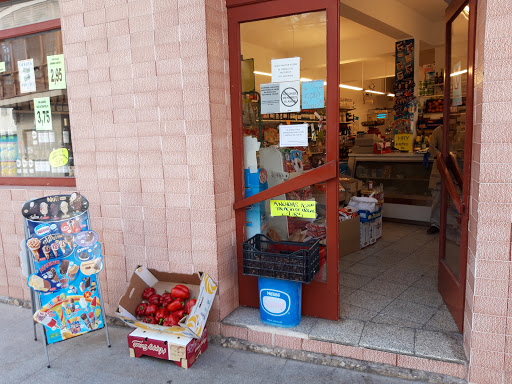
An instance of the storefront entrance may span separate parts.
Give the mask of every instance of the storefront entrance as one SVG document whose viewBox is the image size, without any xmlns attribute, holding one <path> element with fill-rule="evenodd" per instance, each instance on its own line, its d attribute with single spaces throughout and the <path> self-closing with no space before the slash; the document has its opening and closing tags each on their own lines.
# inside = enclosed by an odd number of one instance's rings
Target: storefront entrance
<svg viewBox="0 0 512 384">
<path fill-rule="evenodd" d="M 472 127 L 474 35 L 476 1 L 428 2 L 380 2 L 369 7 L 355 1 L 317 2 L 277 0 L 228 8 L 230 57 L 239 289 L 241 307 L 259 307 L 257 276 L 262 272 L 243 263 L 243 243 L 254 236 L 265 235 L 269 241 L 306 243 L 317 239 L 320 246 L 320 270 L 311 283 L 303 285 L 302 309 L 303 321 L 294 331 L 311 339 L 465 364 L 462 340 L 464 305 Z M 240 308 L 226 319 L 227 324 L 239 326 L 245 321 L 258 326 L 258 309 Z M 305 208 L 304 202 L 314 202 L 314 216 L 273 210 L 277 202 L 291 202 Z M 377 200 L 366 215 L 353 216 L 353 197 L 373 197 Z"/>
</svg>

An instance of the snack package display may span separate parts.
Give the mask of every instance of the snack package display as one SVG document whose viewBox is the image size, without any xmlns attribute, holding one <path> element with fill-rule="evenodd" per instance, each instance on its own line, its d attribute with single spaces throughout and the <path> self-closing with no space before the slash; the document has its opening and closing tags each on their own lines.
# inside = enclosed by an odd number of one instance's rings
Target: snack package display
<svg viewBox="0 0 512 384">
<path fill-rule="evenodd" d="M 71 338 L 104 327 L 102 311 L 98 294 L 96 276 L 103 268 L 103 260 L 97 234 L 89 229 L 88 200 L 76 192 L 70 195 L 54 195 L 26 202 L 22 208 L 22 213 L 25 218 L 28 235 L 26 244 L 33 261 L 34 268 L 27 281 L 28 286 L 39 293 L 39 305 L 41 309 L 34 314 L 34 320 L 45 326 L 46 339 L 48 344 Z"/>
</svg>

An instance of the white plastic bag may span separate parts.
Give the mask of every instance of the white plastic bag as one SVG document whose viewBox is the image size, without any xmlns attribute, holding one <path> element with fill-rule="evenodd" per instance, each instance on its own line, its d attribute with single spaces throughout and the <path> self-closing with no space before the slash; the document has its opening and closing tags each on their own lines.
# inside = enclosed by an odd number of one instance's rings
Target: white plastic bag
<svg viewBox="0 0 512 384">
<path fill-rule="evenodd" d="M 348 205 L 348 206 L 353 208 L 358 211 L 362 210 L 366 210 L 370 212 L 375 212 L 376 210 L 376 205 L 378 202 L 378 200 L 372 197 L 362 197 L 352 196 Z"/>
</svg>

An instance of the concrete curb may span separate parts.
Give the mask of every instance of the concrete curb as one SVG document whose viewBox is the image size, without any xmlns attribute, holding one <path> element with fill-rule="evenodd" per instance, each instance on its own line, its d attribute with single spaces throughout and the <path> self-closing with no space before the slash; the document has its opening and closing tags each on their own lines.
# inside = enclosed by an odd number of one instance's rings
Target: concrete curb
<svg viewBox="0 0 512 384">
<path fill-rule="evenodd" d="M 417 381 L 421 381 L 436 384 L 467 384 L 466 380 L 461 379 L 450 376 L 428 372 L 363 361 L 348 358 L 305 351 L 300 351 L 277 347 L 271 347 L 254 343 L 249 341 L 229 337 L 215 336 L 210 336 L 209 341 L 224 347 L 271 355 L 273 356 L 321 365 L 347 369 L 368 373 L 397 378 Z"/>
</svg>

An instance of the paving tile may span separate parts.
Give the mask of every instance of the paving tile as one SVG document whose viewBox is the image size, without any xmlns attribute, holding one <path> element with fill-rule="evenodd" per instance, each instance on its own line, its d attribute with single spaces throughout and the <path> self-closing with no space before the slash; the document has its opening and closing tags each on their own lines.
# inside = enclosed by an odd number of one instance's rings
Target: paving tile
<svg viewBox="0 0 512 384">
<path fill-rule="evenodd" d="M 423 328 L 426 330 L 438 331 L 447 332 L 458 332 L 458 328 L 451 314 L 448 310 L 442 309 L 438 309 L 434 316 L 427 322 Z"/>
<path fill-rule="evenodd" d="M 437 276 L 430 276 L 422 274 L 417 280 L 412 283 L 412 286 L 421 288 L 430 289 L 437 289 L 438 280 Z"/>
<path fill-rule="evenodd" d="M 466 361 L 463 344 L 463 335 L 456 333 L 445 333 L 429 331 L 417 330 L 416 334 L 415 349 L 415 355 L 421 357 L 425 357 L 439 359 L 446 361 L 461 362 Z"/>
<path fill-rule="evenodd" d="M 340 302 L 344 301 L 349 296 L 356 290 L 355 288 L 345 287 L 347 286 L 340 285 Z"/>
<path fill-rule="evenodd" d="M 364 327 L 360 342 L 360 346 L 376 349 L 380 349 L 400 353 L 414 353 L 414 338 L 415 330 L 408 328 L 390 325 L 380 324 L 369 322 Z"/>
<path fill-rule="evenodd" d="M 402 293 L 399 297 L 400 300 L 408 301 L 429 306 L 436 307 L 436 308 L 443 304 L 443 300 L 441 295 L 437 289 L 429 289 L 414 287 L 409 287 L 406 291 Z"/>
<path fill-rule="evenodd" d="M 327 320 L 319 319 L 313 327 L 309 335 L 311 339 L 326 341 L 349 345 L 358 345 L 359 340 L 365 323 L 363 321 L 352 319 L 343 319 L 337 322 Z"/>
<path fill-rule="evenodd" d="M 373 317 L 377 315 L 376 311 L 366 309 L 358 307 L 352 305 L 342 301 L 340 311 L 340 317 L 350 319 L 354 319 L 358 320 L 367 321 L 371 320 Z"/>
<path fill-rule="evenodd" d="M 387 268 L 378 267 L 364 264 L 360 263 L 358 263 L 348 268 L 346 272 L 349 273 L 357 275 L 365 276 L 369 277 L 374 278 L 378 276 L 384 272 Z"/>
<path fill-rule="evenodd" d="M 347 299 L 346 303 L 373 311 L 380 312 L 393 301 L 393 298 L 381 295 L 375 293 L 359 290 L 351 294 Z"/>
<path fill-rule="evenodd" d="M 371 281 L 365 285 L 361 287 L 361 290 L 369 292 L 375 293 L 393 298 L 397 297 L 409 288 L 407 285 L 393 283 L 391 282 L 380 280 L 378 278 Z"/>
<path fill-rule="evenodd" d="M 343 256 L 343 259 L 351 261 L 358 262 L 368 257 L 368 255 L 360 252 L 361 251 L 357 251 L 355 252 L 354 252 L 345 256 Z"/>
<path fill-rule="evenodd" d="M 250 328 L 257 331 L 263 331 L 280 334 L 283 333 L 283 328 L 275 327 L 267 325 L 261 322 L 260 317 L 260 310 L 257 308 L 239 307 L 222 321 L 223 324 L 242 327 Z M 308 334 L 318 319 L 315 318 L 302 316 L 301 321 L 296 327 L 286 328 L 286 333 L 291 333 Z"/>
<path fill-rule="evenodd" d="M 370 277 L 352 274 L 344 272 L 343 272 L 341 273 L 340 274 L 340 284 L 351 288 L 358 289 L 373 279 Z"/>
<path fill-rule="evenodd" d="M 339 267 L 340 271 L 344 271 L 353 265 L 357 263 L 356 261 L 349 260 L 343 259 L 345 258 L 340 258 L 339 265 Z"/>
<path fill-rule="evenodd" d="M 362 264 L 377 267 L 384 269 L 388 269 L 394 265 L 394 263 L 390 263 L 389 261 L 384 258 L 380 257 L 375 254 L 370 256 L 369 256 L 363 260 L 358 263 L 358 264 Z"/>
<path fill-rule="evenodd" d="M 397 299 L 380 312 L 383 314 L 401 318 L 406 320 L 415 322 L 423 325 L 427 323 L 432 317 L 436 313 L 437 309 L 432 307 L 427 306 Z"/>
<path fill-rule="evenodd" d="M 404 271 L 403 268 L 393 268 L 388 270 L 379 276 L 380 280 L 388 281 L 394 283 L 403 284 L 408 286 L 420 279 L 424 274 L 420 271 Z"/>
<path fill-rule="evenodd" d="M 418 329 L 422 328 L 422 324 L 413 321 L 407 320 L 401 317 L 396 317 L 379 313 L 375 317 L 371 319 L 371 322 L 381 324 L 395 325 L 395 326 L 411 328 Z"/>
</svg>

